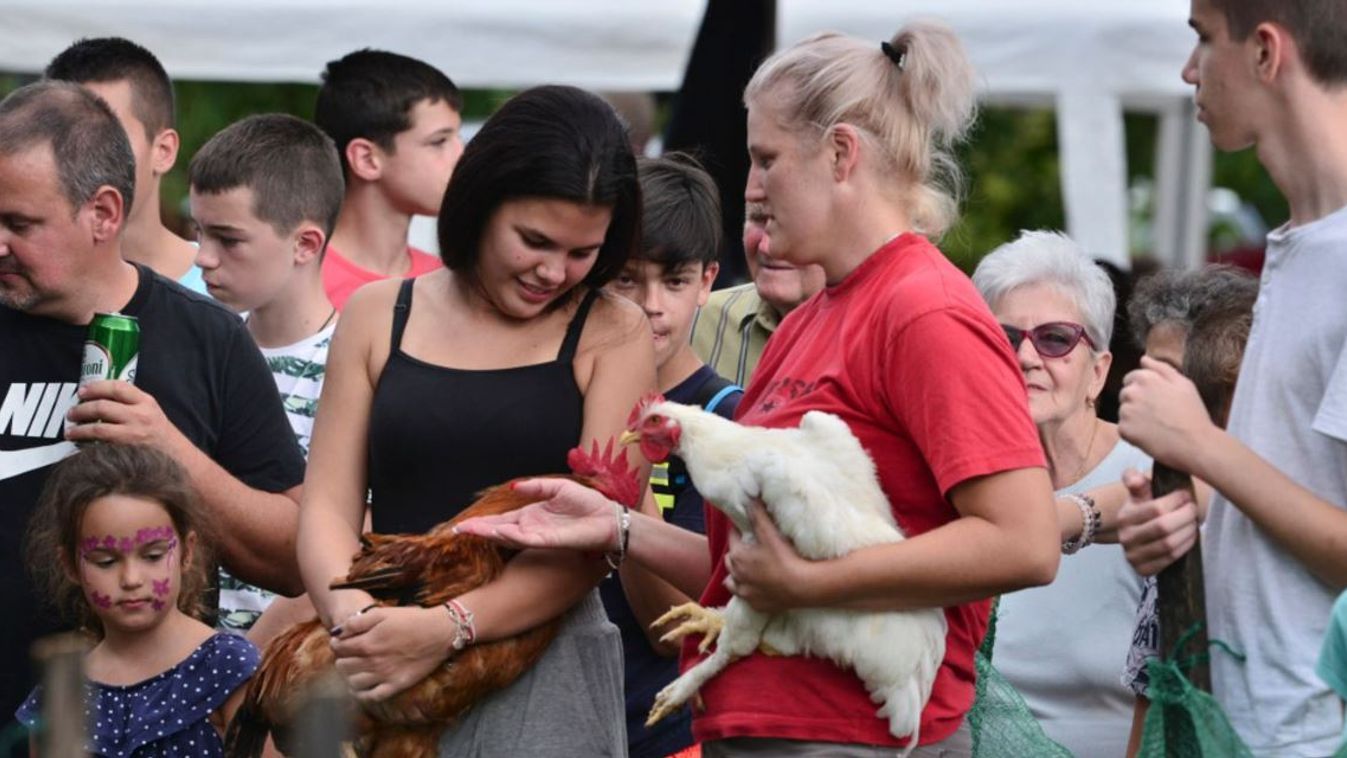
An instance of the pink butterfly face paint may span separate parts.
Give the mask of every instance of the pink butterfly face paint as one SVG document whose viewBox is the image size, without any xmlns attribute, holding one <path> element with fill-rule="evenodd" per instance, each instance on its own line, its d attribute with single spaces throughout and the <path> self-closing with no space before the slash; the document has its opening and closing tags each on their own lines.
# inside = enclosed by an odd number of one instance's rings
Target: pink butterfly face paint
<svg viewBox="0 0 1347 758">
<path fill-rule="evenodd" d="M 153 610 L 160 611 L 165 607 L 166 600 L 171 592 L 171 578 L 166 578 L 162 580 L 153 580 L 153 593 L 155 597 L 152 601 Z"/>
<path fill-rule="evenodd" d="M 178 535 L 166 510 L 157 502 L 129 496 L 109 495 L 92 502 L 85 511 L 81 524 L 81 534 L 75 545 L 79 578 L 91 607 L 102 623 L 105 633 L 143 631 L 157 626 L 176 603 L 182 568 L 177 551 Z"/>
</svg>

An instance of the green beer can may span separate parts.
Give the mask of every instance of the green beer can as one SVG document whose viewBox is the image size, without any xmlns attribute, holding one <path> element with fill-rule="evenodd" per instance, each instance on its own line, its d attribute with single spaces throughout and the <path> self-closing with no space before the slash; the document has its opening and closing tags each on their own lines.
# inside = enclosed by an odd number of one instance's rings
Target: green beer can
<svg viewBox="0 0 1347 758">
<path fill-rule="evenodd" d="M 116 313 L 109 314 L 97 313 L 91 323 L 84 347 L 79 385 L 83 386 L 92 382 L 104 380 L 121 380 L 134 383 L 138 360 L 140 333 L 138 320 L 134 317 Z"/>
</svg>

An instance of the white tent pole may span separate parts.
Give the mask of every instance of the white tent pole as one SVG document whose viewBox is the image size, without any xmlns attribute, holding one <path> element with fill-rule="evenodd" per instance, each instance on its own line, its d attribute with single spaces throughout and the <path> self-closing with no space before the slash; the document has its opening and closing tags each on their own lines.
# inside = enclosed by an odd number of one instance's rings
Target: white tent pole
<svg viewBox="0 0 1347 758">
<path fill-rule="evenodd" d="M 1115 96 L 1085 87 L 1074 87 L 1059 93 L 1056 110 L 1062 189 L 1068 232 L 1093 258 L 1106 260 L 1124 269 L 1130 269 L 1127 214 L 1126 157 L 1122 105 Z"/>
<path fill-rule="evenodd" d="M 1155 181 L 1152 197 L 1153 219 L 1152 230 L 1153 252 L 1157 261 L 1164 266 L 1181 265 L 1183 237 L 1185 233 L 1180 219 L 1186 218 L 1187 174 L 1185 119 L 1190 117 L 1180 102 L 1174 102 L 1159 113 L 1154 171 Z"/>
<path fill-rule="evenodd" d="M 1156 177 L 1154 228 L 1155 251 L 1158 261 L 1164 265 L 1185 268 L 1197 268 L 1204 264 L 1206 255 L 1208 215 L 1207 198 L 1210 186 L 1212 166 L 1212 150 L 1205 127 L 1196 121 L 1195 107 L 1189 99 L 1177 102 L 1163 111 L 1160 120 L 1155 169 Z"/>
<path fill-rule="evenodd" d="M 1179 265 L 1188 268 L 1197 268 L 1205 264 L 1208 245 L 1209 210 L 1207 200 L 1212 180 L 1213 149 L 1206 127 L 1197 121 L 1195 104 L 1189 99 L 1183 102 L 1184 150 L 1180 157 L 1185 173 L 1183 184 L 1184 190 L 1179 242 Z"/>
</svg>

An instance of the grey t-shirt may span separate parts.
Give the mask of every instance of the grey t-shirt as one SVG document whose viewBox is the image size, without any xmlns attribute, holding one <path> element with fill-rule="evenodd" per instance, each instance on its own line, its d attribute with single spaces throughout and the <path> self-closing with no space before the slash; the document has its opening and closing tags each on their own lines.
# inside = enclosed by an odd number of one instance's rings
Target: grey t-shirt
<svg viewBox="0 0 1347 758">
<path fill-rule="evenodd" d="M 1307 225 L 1275 230 L 1270 236 L 1252 328 L 1239 376 L 1228 425 L 1229 432 L 1286 475 L 1337 507 L 1347 506 L 1347 357 L 1343 350 L 1347 332 L 1347 212 L 1347 207 Z M 1344 722 L 1341 701 L 1315 673 L 1315 662 L 1336 594 L 1219 493 L 1212 502 L 1203 541 L 1210 637 L 1224 641 L 1248 657 L 1244 664 L 1221 652 L 1212 652 L 1213 692 L 1242 738 L 1257 755 L 1326 756 L 1336 751 Z"/>
</svg>

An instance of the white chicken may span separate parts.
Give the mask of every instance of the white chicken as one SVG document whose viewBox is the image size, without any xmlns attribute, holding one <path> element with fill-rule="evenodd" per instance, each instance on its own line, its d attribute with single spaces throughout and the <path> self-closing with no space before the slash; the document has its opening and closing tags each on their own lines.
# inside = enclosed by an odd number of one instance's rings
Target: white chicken
<svg viewBox="0 0 1347 758">
<path fill-rule="evenodd" d="M 699 408 L 665 401 L 658 396 L 645 399 L 633 412 L 623 442 L 638 441 L 644 457 L 657 463 L 676 453 L 685 463 L 693 484 L 709 503 L 727 515 L 747 541 L 752 539 L 748 510 L 753 499 L 761 500 L 781 532 L 805 559 L 831 559 L 862 547 L 904 540 L 878 481 L 873 462 L 843 420 L 826 412 L 807 412 L 797 429 L 770 429 L 741 426 Z M 769 617 L 734 596 L 723 609 L 705 609 L 690 603 L 673 609 L 658 622 L 683 620 L 666 638 L 672 640 L 703 631 L 702 652 L 714 643 L 716 650 L 661 691 L 648 718 L 650 724 L 677 710 L 727 664 L 760 648 L 773 654 L 822 656 L 855 671 L 879 707 L 876 716 L 887 720 L 894 737 L 912 736 L 901 755 L 905 755 L 917 745 L 921 715 L 945 652 L 946 622 L 942 609 L 878 612 L 825 608 L 793 610 Z"/>
</svg>

